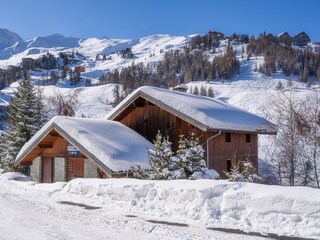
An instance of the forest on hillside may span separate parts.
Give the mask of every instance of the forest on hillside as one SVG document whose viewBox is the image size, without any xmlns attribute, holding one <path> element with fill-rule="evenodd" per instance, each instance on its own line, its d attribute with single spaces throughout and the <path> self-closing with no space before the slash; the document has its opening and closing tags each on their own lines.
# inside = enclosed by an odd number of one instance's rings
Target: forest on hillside
<svg viewBox="0 0 320 240">
<path fill-rule="evenodd" d="M 162 87 L 166 88 L 174 86 L 180 83 L 187 83 L 193 81 L 205 81 L 218 80 L 223 81 L 227 79 L 231 79 L 236 75 L 240 73 L 240 63 L 232 46 L 242 44 L 246 44 L 246 48 L 242 47 L 242 58 L 246 55 L 246 61 L 258 56 L 264 56 L 264 62 L 259 65 L 255 64 L 254 71 L 258 71 L 267 76 L 271 76 L 275 72 L 280 71 L 287 75 L 299 76 L 302 81 L 310 84 L 310 79 L 314 76 L 320 83 L 320 54 L 319 47 L 312 47 L 307 45 L 310 41 L 308 37 L 305 33 L 300 33 L 300 37 L 296 39 L 284 34 L 277 36 L 265 33 L 255 37 L 250 37 L 245 34 L 233 34 L 227 38 L 227 46 L 224 54 L 216 54 L 216 49 L 224 39 L 220 38 L 214 38 L 208 35 L 200 35 L 193 37 L 187 45 L 182 50 L 171 50 L 166 52 L 162 61 L 145 65 L 141 63 L 137 64 L 133 62 L 131 66 L 110 72 L 100 78 L 100 84 L 115 83 L 123 85 L 126 92 L 130 92 L 135 89 L 141 86 L 146 85 Z M 214 58 L 209 61 L 209 54 L 214 54 Z"/>
</svg>

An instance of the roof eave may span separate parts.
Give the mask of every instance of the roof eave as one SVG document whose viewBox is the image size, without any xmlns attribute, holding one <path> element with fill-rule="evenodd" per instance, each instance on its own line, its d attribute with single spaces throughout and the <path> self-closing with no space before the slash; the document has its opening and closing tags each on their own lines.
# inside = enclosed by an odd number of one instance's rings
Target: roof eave
<svg viewBox="0 0 320 240">
<path fill-rule="evenodd" d="M 225 132 L 242 133 L 249 133 L 253 134 L 270 135 L 276 135 L 277 133 L 277 131 L 276 130 L 272 131 L 268 130 L 242 130 L 226 129 L 212 128 L 208 128 L 208 131 L 218 131 Z"/>
<path fill-rule="evenodd" d="M 47 135 L 54 127 L 54 123 L 52 123 L 48 126 L 47 130 L 46 130 L 35 140 L 34 144 L 30 145 L 21 156 L 18 157 L 20 158 L 15 159 L 15 161 L 14 165 L 16 166 L 22 161 L 24 157 L 30 153 L 35 147 L 37 145 L 42 141 L 45 136 L 47 136 Z"/>
<path fill-rule="evenodd" d="M 276 135 L 278 131 L 272 131 L 264 129 L 260 130 L 251 130 L 249 131 L 245 130 L 223 129 L 216 128 L 212 128 L 202 123 L 197 121 L 190 117 L 172 108 L 166 104 L 141 91 L 139 91 L 135 94 L 129 99 L 118 109 L 107 118 L 110 120 L 114 120 L 120 113 L 134 102 L 137 98 L 141 97 L 154 104 L 164 109 L 174 115 L 189 123 L 202 130 L 203 131 L 218 131 L 227 132 L 248 133 L 259 134 L 272 135 Z"/>
<path fill-rule="evenodd" d="M 113 171 L 104 164 L 94 155 L 85 148 L 74 139 L 66 132 L 60 127 L 55 123 L 53 121 L 48 127 L 34 142 L 33 144 L 29 146 L 23 154 L 17 159 L 16 158 L 15 165 L 21 164 L 19 163 L 34 149 L 36 145 L 40 143 L 43 139 L 50 131 L 54 129 L 64 138 L 69 142 L 75 146 L 88 158 L 94 160 L 101 170 L 104 170 L 104 173 L 110 176 L 112 175 Z"/>
<path fill-rule="evenodd" d="M 107 118 L 109 120 L 114 120 L 120 113 L 134 102 L 137 98 L 141 97 L 150 102 L 158 106 L 172 114 L 191 124 L 200 129 L 204 131 L 208 131 L 208 126 L 199 122 L 180 112 L 158 100 L 143 92 L 139 91 L 129 99 L 118 109 Z"/>
</svg>

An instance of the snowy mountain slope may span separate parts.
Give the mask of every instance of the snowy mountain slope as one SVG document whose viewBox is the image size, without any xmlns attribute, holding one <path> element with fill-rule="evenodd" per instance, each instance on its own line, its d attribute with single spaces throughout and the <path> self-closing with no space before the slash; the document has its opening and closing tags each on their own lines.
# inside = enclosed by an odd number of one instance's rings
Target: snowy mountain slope
<svg viewBox="0 0 320 240">
<path fill-rule="evenodd" d="M 79 38 L 67 37 L 62 36 L 64 35 L 58 34 L 54 34 L 46 37 L 37 37 L 32 40 L 28 43 L 27 48 L 37 48 L 35 47 L 50 48 L 62 47 L 65 48 L 75 48 L 79 46 Z"/>
<path fill-rule="evenodd" d="M 27 57 L 33 58 L 35 59 L 48 52 L 57 56 L 59 52 L 79 52 L 87 58 L 80 63 L 86 67 L 86 72 L 82 75 L 85 77 L 95 78 L 99 77 L 105 73 L 125 66 L 129 66 L 132 62 L 139 63 L 141 62 L 145 63 L 158 61 L 162 59 L 166 50 L 173 49 L 182 48 L 190 38 L 186 37 L 166 35 L 154 35 L 145 37 L 138 39 L 112 39 L 104 38 L 100 39 L 96 38 L 91 38 L 83 39 L 70 37 L 70 39 L 59 34 L 56 34 L 45 37 L 38 37 L 31 40 L 24 41 L 20 41 L 10 47 L 0 50 L 0 69 L 10 65 L 19 65 L 22 58 Z M 134 57 L 130 59 L 121 58 L 121 56 L 117 53 L 131 47 Z M 97 54 L 108 56 L 107 61 L 96 61 Z"/>
<path fill-rule="evenodd" d="M 35 58 L 40 57 L 36 54 L 43 54 L 49 51 L 57 52 L 62 51 L 65 49 L 71 49 L 78 47 L 80 38 L 66 37 L 62 35 L 58 34 L 54 34 L 44 37 L 37 37 L 33 39 L 25 41 L 21 40 L 12 45 L 4 49 L 0 50 L 0 59 L 7 60 L 12 59 L 6 64 L 9 65 L 16 65 L 20 63 L 22 57 L 31 57 Z M 13 56 L 17 55 L 20 57 L 16 58 Z M 6 65 L 5 63 L 2 66 Z"/>
<path fill-rule="evenodd" d="M 24 40 L 17 34 L 7 29 L 0 29 L 0 49 L 3 49 L 11 46 L 18 42 L 20 42 Z"/>
</svg>

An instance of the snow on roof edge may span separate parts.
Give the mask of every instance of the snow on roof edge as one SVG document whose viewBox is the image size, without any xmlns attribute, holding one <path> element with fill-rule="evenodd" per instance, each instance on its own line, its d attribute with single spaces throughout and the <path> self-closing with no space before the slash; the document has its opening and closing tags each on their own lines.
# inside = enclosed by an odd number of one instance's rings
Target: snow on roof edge
<svg viewBox="0 0 320 240">
<path fill-rule="evenodd" d="M 277 126 L 271 122 L 257 115 L 225 102 L 217 99 L 213 99 L 208 97 L 202 96 L 198 96 L 186 93 L 178 92 L 160 88 L 147 86 L 142 86 L 137 89 L 130 94 L 121 102 L 105 116 L 105 119 L 113 120 L 115 117 L 140 96 L 149 100 L 155 104 L 160 106 L 175 115 L 205 131 L 219 130 L 233 132 L 248 132 L 260 134 L 277 134 Z M 188 97 L 197 97 L 198 99 L 202 98 L 204 102 L 205 101 L 212 101 L 212 103 L 219 104 L 227 109 L 237 111 L 248 116 L 248 118 L 256 118 L 264 122 L 263 124 L 265 128 L 256 128 L 252 127 L 252 130 L 247 129 L 235 128 L 227 127 L 228 125 L 217 127 L 211 125 L 204 122 L 199 121 L 197 118 L 182 112 L 170 105 L 156 98 L 147 92 L 150 90 L 163 91 L 167 93 L 171 92 L 177 94 L 181 94 Z M 202 113 L 199 110 L 198 113 Z"/>
<path fill-rule="evenodd" d="M 147 160 L 147 154 L 143 152 L 148 148 L 152 148 L 152 143 L 151 143 L 140 135 L 119 122 L 106 120 L 77 118 L 69 117 L 58 116 L 54 117 L 48 122 L 22 147 L 15 160 L 15 165 L 18 165 L 51 130 L 54 129 L 65 139 L 81 151 L 88 159 L 92 159 L 107 175 L 128 170 L 130 166 L 139 165 L 143 167 L 146 166 Z M 134 146 L 136 150 L 134 155 L 131 154 Z M 122 148 L 122 142 L 124 146 Z"/>
</svg>

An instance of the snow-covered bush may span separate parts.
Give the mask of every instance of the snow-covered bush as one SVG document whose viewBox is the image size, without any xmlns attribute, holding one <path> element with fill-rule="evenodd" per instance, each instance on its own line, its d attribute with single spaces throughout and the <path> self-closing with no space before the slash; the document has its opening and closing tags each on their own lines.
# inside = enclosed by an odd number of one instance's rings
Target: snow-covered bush
<svg viewBox="0 0 320 240">
<path fill-rule="evenodd" d="M 205 151 L 200 143 L 199 137 L 197 136 L 195 132 L 190 132 L 188 138 L 181 134 L 179 137 L 179 148 L 176 153 L 177 162 L 177 168 L 183 173 L 179 176 L 175 175 L 173 176 L 177 179 L 185 178 L 190 179 L 214 179 L 220 176 L 215 170 L 210 170 L 206 167 L 206 163 L 203 157 Z"/>
<path fill-rule="evenodd" d="M 199 139 L 194 132 L 190 133 L 188 138 L 181 134 L 179 137 L 179 148 L 175 154 L 172 152 L 172 143 L 166 138 L 162 136 L 159 131 L 154 142 L 154 149 L 148 149 L 148 153 L 150 168 L 150 170 L 144 170 L 137 166 L 132 168 L 133 177 L 144 179 L 158 179 L 156 180 L 165 179 L 215 179 L 219 177 L 219 174 L 214 170 L 206 168 L 206 163 L 203 157 L 204 151 Z"/>
<path fill-rule="evenodd" d="M 132 174 L 134 178 L 142 179 L 146 179 L 150 177 L 149 176 L 144 169 L 142 169 L 140 165 L 135 165 L 137 166 L 133 166 L 131 169 Z"/>
</svg>

